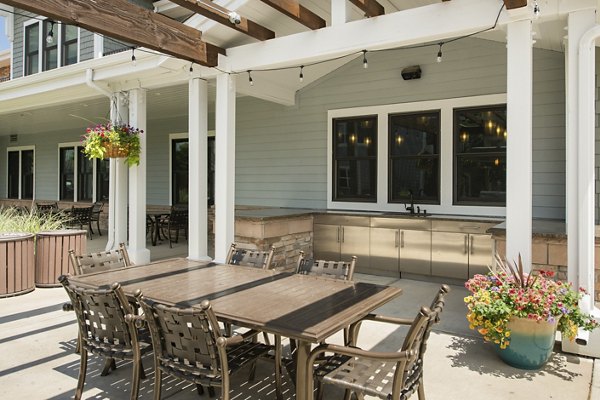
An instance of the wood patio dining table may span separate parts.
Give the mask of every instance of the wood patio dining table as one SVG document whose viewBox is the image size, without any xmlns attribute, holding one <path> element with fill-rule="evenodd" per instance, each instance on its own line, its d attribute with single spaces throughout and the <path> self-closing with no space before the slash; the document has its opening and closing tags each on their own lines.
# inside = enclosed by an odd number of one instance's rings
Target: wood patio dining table
<svg viewBox="0 0 600 400">
<path fill-rule="evenodd" d="M 305 388 L 305 364 L 312 343 L 318 343 L 363 317 L 375 309 L 401 294 L 401 288 L 358 282 L 350 282 L 255 268 L 193 261 L 182 258 L 157 261 L 146 265 L 71 277 L 71 281 L 84 287 L 95 288 L 107 287 L 114 282 L 119 282 L 127 295 L 131 296 L 140 288 L 145 296 L 171 304 L 184 307 L 195 306 L 205 299 L 210 300 L 218 319 L 241 326 L 287 337 L 297 340 L 296 399 L 306 399 L 310 397 Z"/>
</svg>

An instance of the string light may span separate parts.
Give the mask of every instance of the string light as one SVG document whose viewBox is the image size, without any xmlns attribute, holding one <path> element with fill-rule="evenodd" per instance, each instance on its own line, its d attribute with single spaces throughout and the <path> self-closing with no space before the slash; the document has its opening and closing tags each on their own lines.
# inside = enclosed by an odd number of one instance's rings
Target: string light
<svg viewBox="0 0 600 400">
<path fill-rule="evenodd" d="M 189 69 L 189 75 L 192 76 L 194 71 L 193 68 L 193 63 L 191 63 Z"/>
<path fill-rule="evenodd" d="M 363 56 L 363 68 L 366 69 L 368 68 L 368 62 L 366 56 L 367 50 L 362 50 Z"/>
<path fill-rule="evenodd" d="M 132 53 L 131 60 L 134 66 L 136 66 L 135 47 L 134 49 L 132 46 Z"/>
<path fill-rule="evenodd" d="M 54 35 L 53 30 L 55 22 L 53 21 L 49 22 L 51 23 L 50 29 L 45 39 L 48 44 L 51 44 L 54 40 Z"/>
<path fill-rule="evenodd" d="M 439 63 L 443 62 L 442 61 L 442 50 L 443 42 L 441 43 L 439 43 L 439 52 L 438 50 L 436 61 Z"/>
<path fill-rule="evenodd" d="M 300 65 L 299 81 L 302 82 L 303 82 L 304 77 L 303 72 L 303 70 L 304 66 L 302 65 L 301 67 Z"/>
<path fill-rule="evenodd" d="M 534 3 L 534 10 L 533 8 L 535 18 L 539 18 L 541 11 L 537 0 L 535 0 Z"/>
<path fill-rule="evenodd" d="M 251 71 L 250 70 L 246 71 L 248 72 L 248 79 L 250 86 L 254 86 L 254 83 L 251 75 Z"/>
</svg>

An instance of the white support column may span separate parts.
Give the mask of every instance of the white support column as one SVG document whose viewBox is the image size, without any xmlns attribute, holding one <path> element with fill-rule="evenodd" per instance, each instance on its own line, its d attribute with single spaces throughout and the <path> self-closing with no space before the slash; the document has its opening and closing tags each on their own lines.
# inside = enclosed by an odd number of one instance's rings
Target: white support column
<svg viewBox="0 0 600 400">
<path fill-rule="evenodd" d="M 114 192 L 115 213 L 114 238 L 113 249 L 118 247 L 119 243 L 127 243 L 127 230 L 128 212 L 127 208 L 128 202 L 128 167 L 122 158 L 111 159 L 111 171 L 114 166 L 115 174 L 115 194 Z M 117 123 L 127 123 L 129 114 L 128 99 L 124 94 L 118 94 L 118 114 Z"/>
<path fill-rule="evenodd" d="M 216 149 L 215 156 L 215 261 L 224 263 L 229 245 L 234 241 L 235 235 L 235 119 L 236 92 L 235 77 L 226 73 L 217 76 L 216 99 L 216 140 L 215 145 Z"/>
<path fill-rule="evenodd" d="M 208 256 L 208 237 L 207 230 L 208 226 L 207 209 L 207 203 L 208 199 L 207 192 L 208 181 L 207 176 L 208 154 L 208 143 L 207 136 L 208 126 L 207 122 L 208 116 L 208 99 L 207 82 L 199 78 L 192 78 L 189 82 L 189 166 L 189 201 L 188 258 L 194 260 L 211 260 Z"/>
<path fill-rule="evenodd" d="M 532 221 L 532 70 L 533 63 L 532 56 L 532 28 L 530 20 L 508 23 L 507 40 L 507 174 L 506 219 L 506 255 L 508 261 L 517 260 L 520 253 L 524 268 L 529 271 L 531 265 Z"/>
<path fill-rule="evenodd" d="M 578 124 L 578 109 L 579 96 L 578 92 L 579 74 L 579 44 L 582 37 L 595 23 L 595 12 L 591 10 L 572 12 L 568 17 L 568 31 L 566 55 L 566 218 L 568 247 L 568 281 L 572 283 L 574 287 L 580 287 L 578 267 L 579 263 L 578 250 L 579 243 L 578 232 L 578 140 L 579 133 Z M 590 147 L 594 147 L 592 142 Z"/>
<path fill-rule="evenodd" d="M 147 161 L 147 126 L 146 109 L 147 105 L 146 96 L 146 91 L 143 89 L 134 89 L 129 92 L 129 124 L 134 127 L 144 131 L 140 136 L 141 155 L 140 153 L 140 165 L 129 167 L 129 241 L 128 252 L 134 264 L 146 264 L 150 262 L 150 252 L 146 247 L 146 186 L 147 181 L 146 177 Z"/>
<path fill-rule="evenodd" d="M 351 5 L 350 1 L 346 0 L 331 0 L 331 26 L 339 25 L 344 24 L 349 21 L 349 17 L 351 12 Z"/>
</svg>

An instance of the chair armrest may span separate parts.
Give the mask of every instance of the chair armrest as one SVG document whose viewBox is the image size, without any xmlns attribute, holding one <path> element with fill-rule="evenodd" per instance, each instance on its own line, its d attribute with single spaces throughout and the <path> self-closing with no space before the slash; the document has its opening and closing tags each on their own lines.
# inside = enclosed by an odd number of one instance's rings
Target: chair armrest
<svg viewBox="0 0 600 400">
<path fill-rule="evenodd" d="M 234 335 L 230 337 L 224 337 L 222 336 L 218 338 L 216 342 L 217 346 L 223 348 L 234 345 L 242 343 L 244 340 L 244 336 L 242 335 Z"/>
<path fill-rule="evenodd" d="M 356 345 L 358 338 L 360 328 L 363 321 L 372 321 L 377 322 L 388 323 L 398 325 L 410 326 L 413 322 L 413 320 L 401 318 L 392 317 L 376 314 L 369 314 L 360 320 L 350 325 L 349 330 L 349 345 Z"/>
<path fill-rule="evenodd" d="M 414 350 L 409 350 L 398 352 L 381 352 L 364 350 L 357 347 L 343 346 L 331 344 L 322 344 L 313 350 L 310 354 L 307 362 L 309 366 L 313 365 L 320 354 L 328 352 L 354 357 L 354 356 L 369 359 L 381 361 L 392 361 L 397 362 L 409 359 L 414 356 Z"/>
<path fill-rule="evenodd" d="M 74 308 L 71 302 L 66 302 L 68 303 L 64 303 L 62 307 L 63 311 L 67 312 L 70 311 L 74 311 Z"/>
<path fill-rule="evenodd" d="M 126 314 L 124 319 L 128 322 L 133 322 L 134 326 L 139 329 L 143 328 L 145 323 L 145 317 L 144 315 Z"/>
</svg>

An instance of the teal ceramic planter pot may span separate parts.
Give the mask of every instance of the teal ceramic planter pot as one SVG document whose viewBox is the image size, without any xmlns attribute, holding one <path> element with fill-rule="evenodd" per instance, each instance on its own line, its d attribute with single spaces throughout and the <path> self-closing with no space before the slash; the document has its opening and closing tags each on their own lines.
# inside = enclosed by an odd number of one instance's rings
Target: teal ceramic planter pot
<svg viewBox="0 0 600 400">
<path fill-rule="evenodd" d="M 505 350 L 496 345 L 496 349 L 501 359 L 508 364 L 517 368 L 531 370 L 541 368 L 547 361 L 552 353 L 555 341 L 555 337 L 558 321 L 550 322 L 539 322 L 529 319 L 512 317 L 507 326 L 511 330 L 510 343 Z"/>
</svg>

